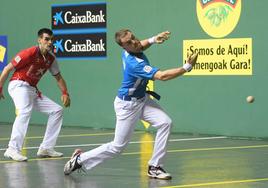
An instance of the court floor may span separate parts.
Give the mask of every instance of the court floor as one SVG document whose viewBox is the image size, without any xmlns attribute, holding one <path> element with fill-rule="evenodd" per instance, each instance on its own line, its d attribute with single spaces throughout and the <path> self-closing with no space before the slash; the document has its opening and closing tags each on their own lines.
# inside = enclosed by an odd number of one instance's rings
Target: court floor
<svg viewBox="0 0 268 188">
<path fill-rule="evenodd" d="M 64 153 L 64 158 L 54 158 L 40 159 L 36 157 L 36 153 L 41 142 L 45 127 L 30 124 L 24 146 L 23 153 L 29 158 L 28 162 L 14 162 L 3 157 L 4 152 L 7 146 L 11 130 L 11 125 L 4 124 L 0 124 L 0 188 L 82 188 L 86 187 L 93 188 L 111 188 L 115 187 L 124 188 L 152 188 L 157 187 L 174 188 L 195 187 L 218 188 L 268 188 L 268 140 L 230 138 L 223 136 L 213 136 L 182 134 L 171 134 L 170 141 L 168 147 L 168 153 L 165 162 L 165 169 L 172 174 L 173 179 L 169 181 L 150 179 L 146 176 L 147 167 L 147 163 L 152 153 L 154 141 L 154 133 L 141 131 L 136 131 L 133 136 L 131 142 L 122 155 L 107 161 L 92 170 L 85 173 L 79 173 L 75 172 L 69 176 L 63 175 L 63 167 L 66 162 L 75 148 L 80 148 L 85 151 L 96 147 L 113 139 L 113 130 L 99 130 L 86 128 L 72 127 L 63 127 L 55 149 Z"/>
</svg>

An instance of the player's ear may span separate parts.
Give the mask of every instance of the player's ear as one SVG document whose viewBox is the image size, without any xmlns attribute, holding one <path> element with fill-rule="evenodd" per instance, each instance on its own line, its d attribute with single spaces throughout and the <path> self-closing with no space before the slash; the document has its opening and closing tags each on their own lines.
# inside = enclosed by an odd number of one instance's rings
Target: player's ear
<svg viewBox="0 0 268 188">
<path fill-rule="evenodd" d="M 42 43 L 41 42 L 41 37 L 38 37 L 37 40 L 38 44 Z"/>
<path fill-rule="evenodd" d="M 42 34 L 38 36 L 37 40 L 38 44 L 40 44 L 43 37 L 43 34 Z"/>
</svg>

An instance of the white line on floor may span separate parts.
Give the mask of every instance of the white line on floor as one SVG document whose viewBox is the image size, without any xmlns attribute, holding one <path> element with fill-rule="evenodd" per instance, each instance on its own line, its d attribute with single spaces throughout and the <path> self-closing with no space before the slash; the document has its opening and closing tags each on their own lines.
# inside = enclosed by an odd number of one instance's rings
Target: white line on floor
<svg viewBox="0 0 268 188">
<path fill-rule="evenodd" d="M 219 136 L 217 137 L 205 137 L 191 138 L 175 139 L 170 139 L 169 142 L 174 142 L 189 141 L 210 140 L 221 139 L 225 139 L 228 137 L 224 136 Z M 65 148 L 80 147 L 97 146 L 105 144 L 106 143 L 96 143 L 94 144 L 85 144 L 69 145 L 60 145 L 54 147 L 56 148 Z M 129 142 L 129 144 L 133 144 L 150 143 L 154 143 L 154 141 L 131 141 L 133 142 Z M 23 149 L 29 150 L 32 149 L 38 149 L 39 147 L 40 146 L 37 146 L 33 147 L 24 147 Z M 7 149 L 8 148 L 0 148 L 0 151 L 3 151 Z"/>
</svg>

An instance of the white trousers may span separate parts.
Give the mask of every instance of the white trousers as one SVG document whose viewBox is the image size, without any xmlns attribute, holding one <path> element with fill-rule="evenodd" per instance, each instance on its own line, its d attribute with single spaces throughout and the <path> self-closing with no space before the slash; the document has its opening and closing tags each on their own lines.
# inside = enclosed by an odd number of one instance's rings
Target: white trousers
<svg viewBox="0 0 268 188">
<path fill-rule="evenodd" d="M 26 133 L 33 109 L 40 112 L 47 114 L 49 116 L 48 119 L 46 130 L 43 140 L 39 148 L 46 149 L 52 149 L 56 145 L 56 141 L 61 128 L 62 122 L 63 111 L 62 107 L 51 100 L 47 97 L 42 94 L 41 99 L 36 92 L 36 88 L 32 87 L 26 82 L 18 80 L 14 80 L 9 83 L 8 90 L 9 93 L 12 98 L 16 108 L 17 115 L 13 125 L 10 141 L 8 146 L 20 152 L 23 146 L 23 144 Z"/>
<path fill-rule="evenodd" d="M 145 97 L 139 100 L 131 101 L 124 101 L 117 97 L 115 98 L 114 105 L 117 120 L 116 124 L 114 140 L 111 142 L 100 146 L 94 149 L 81 154 L 80 157 L 81 163 L 87 170 L 91 169 L 102 162 L 107 159 L 112 158 L 116 155 L 122 152 L 125 147 L 126 147 L 130 140 L 136 124 L 139 119 L 144 120 L 151 124 L 154 127 L 158 129 L 156 134 L 153 155 L 147 165 L 159 166 L 163 166 L 163 159 L 166 153 L 167 144 L 172 122 L 169 117 L 158 104 L 147 95 Z"/>
</svg>

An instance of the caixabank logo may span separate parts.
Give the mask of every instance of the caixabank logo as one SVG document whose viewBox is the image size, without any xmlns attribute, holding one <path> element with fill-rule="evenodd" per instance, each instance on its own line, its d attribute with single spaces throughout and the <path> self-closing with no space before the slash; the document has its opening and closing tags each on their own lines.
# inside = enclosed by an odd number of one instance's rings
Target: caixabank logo
<svg viewBox="0 0 268 188">
<path fill-rule="evenodd" d="M 76 4 L 56 5 L 52 5 L 51 17 L 52 19 L 52 28 L 53 30 L 64 29 L 81 29 L 85 28 L 87 29 L 102 28 L 106 28 L 106 3 L 102 2 L 97 2 L 95 3 L 84 3 Z"/>
<path fill-rule="evenodd" d="M 92 33 L 90 34 L 69 34 L 55 35 L 55 40 L 53 44 L 54 46 L 53 52 L 55 53 L 58 58 L 68 58 L 66 59 L 74 58 L 78 59 L 78 58 L 82 59 L 95 58 L 105 58 L 106 56 L 106 33 Z"/>
<path fill-rule="evenodd" d="M 84 2 L 86 3 L 52 5 L 51 18 L 51 23 L 53 32 L 55 37 L 54 48 L 54 52 L 57 57 L 61 59 L 93 59 L 91 58 L 98 59 L 106 58 L 106 54 L 107 50 L 106 45 L 106 29 L 107 17 L 106 2 Z"/>
<path fill-rule="evenodd" d="M 241 11 L 241 0 L 197 0 L 196 7 L 198 19 L 201 26 L 206 33 L 210 36 L 216 38 L 221 38 L 226 36 L 233 31 L 237 24 L 239 20 Z"/>
</svg>

